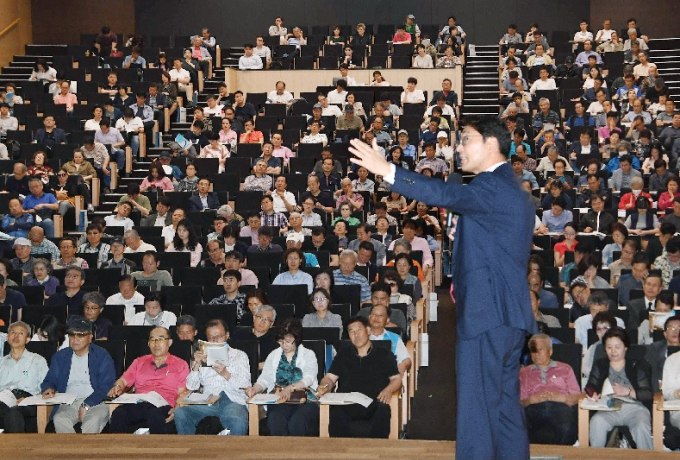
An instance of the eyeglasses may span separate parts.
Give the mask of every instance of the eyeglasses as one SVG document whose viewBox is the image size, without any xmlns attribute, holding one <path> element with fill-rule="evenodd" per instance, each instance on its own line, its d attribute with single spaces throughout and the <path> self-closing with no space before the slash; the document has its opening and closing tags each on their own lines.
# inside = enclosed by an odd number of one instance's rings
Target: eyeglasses
<svg viewBox="0 0 680 460">
<path fill-rule="evenodd" d="M 313 302 L 322 302 L 327 301 L 327 298 L 323 297 L 315 297 L 311 300 L 313 300 Z"/>
<path fill-rule="evenodd" d="M 80 338 L 86 337 L 87 336 L 92 334 L 88 332 L 68 332 L 67 334 L 69 337 Z"/>
<path fill-rule="evenodd" d="M 607 331 L 611 329 L 611 326 L 600 326 L 596 328 L 596 331 Z"/>
<path fill-rule="evenodd" d="M 668 331 L 674 332 L 676 331 L 680 331 L 680 327 L 675 327 L 671 326 L 666 329 Z"/>
<path fill-rule="evenodd" d="M 387 284 L 389 286 L 397 286 L 397 283 L 395 282 L 386 282 L 388 283 L 384 283 Z"/>
<path fill-rule="evenodd" d="M 151 338 L 148 340 L 149 344 L 164 343 L 169 340 L 171 339 L 167 337 L 157 337 L 155 338 Z"/>
<path fill-rule="evenodd" d="M 219 334 L 221 335 L 216 335 L 207 337 L 209 341 L 218 341 L 223 339 L 226 335 L 227 334 Z"/>
<path fill-rule="evenodd" d="M 101 307 L 97 306 L 87 306 L 83 308 L 85 309 L 83 310 L 88 311 L 97 311 L 101 309 Z"/>
<path fill-rule="evenodd" d="M 261 315 L 257 315 L 254 317 L 260 321 L 269 322 L 267 323 L 272 323 L 275 321 L 272 319 Z"/>
<path fill-rule="evenodd" d="M 58 173 L 57 176 L 59 177 L 63 177 L 68 175 L 65 173 Z"/>
<path fill-rule="evenodd" d="M 78 278 L 82 277 L 81 276 L 80 274 L 69 274 L 65 275 L 65 278 L 73 279 Z"/>
</svg>

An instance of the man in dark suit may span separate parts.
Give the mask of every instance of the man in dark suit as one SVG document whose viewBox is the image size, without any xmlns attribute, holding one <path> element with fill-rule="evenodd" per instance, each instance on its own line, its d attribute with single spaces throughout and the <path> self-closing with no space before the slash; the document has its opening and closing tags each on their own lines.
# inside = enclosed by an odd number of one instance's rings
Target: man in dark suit
<svg viewBox="0 0 680 460">
<path fill-rule="evenodd" d="M 44 128 L 38 129 L 35 135 L 35 141 L 39 144 L 44 145 L 51 149 L 58 144 L 62 144 L 67 142 L 65 131 L 61 128 L 57 128 L 55 119 L 53 115 L 45 115 L 43 120 Z"/>
<path fill-rule="evenodd" d="M 452 88 L 452 83 L 449 78 L 445 78 L 442 82 L 442 91 L 435 91 L 429 105 L 435 105 L 439 95 L 444 95 L 446 98 L 446 104 L 451 106 L 455 108 L 458 104 L 458 96 L 456 92 Z"/>
<path fill-rule="evenodd" d="M 640 252 L 635 255 L 632 262 L 632 270 L 630 274 L 622 275 L 617 283 L 617 288 L 619 292 L 619 303 L 628 307 L 630 302 L 629 298 L 631 289 L 643 289 L 643 280 L 647 277 L 649 268 L 649 261 L 644 253 Z"/>
<path fill-rule="evenodd" d="M 643 291 L 643 297 L 630 300 L 628 305 L 629 317 L 627 327 L 630 333 L 634 330 L 636 332 L 641 322 L 640 315 L 644 312 L 655 311 L 656 299 L 662 289 L 663 285 L 661 274 L 657 272 L 651 272 L 644 280 L 642 287 Z M 636 342 L 635 338 L 638 334 L 630 334 L 634 343 Z"/>
<path fill-rule="evenodd" d="M 607 234 L 611 234 L 611 228 L 615 220 L 613 215 L 604 211 L 605 202 L 601 195 L 592 195 L 590 200 L 591 210 L 581 218 L 579 225 L 579 232 L 591 233 L 596 232 Z"/>
<path fill-rule="evenodd" d="M 218 209 L 220 205 L 217 194 L 213 192 L 209 192 L 210 186 L 210 179 L 206 177 L 199 180 L 198 185 L 198 195 L 192 196 L 189 200 L 189 212 L 202 211 L 206 209 Z"/>
<path fill-rule="evenodd" d="M 159 121 L 159 130 L 163 133 L 165 120 L 164 113 L 164 109 L 172 107 L 172 102 L 166 96 L 164 93 L 158 91 L 158 87 L 153 84 L 149 86 L 149 92 L 145 99 L 144 105 L 152 107 L 154 114 L 154 118 Z"/>
<path fill-rule="evenodd" d="M 680 346 L 680 316 L 674 316 L 667 319 L 664 328 L 664 336 L 665 340 L 661 341 L 656 341 L 647 347 L 646 359 L 652 368 L 652 387 L 654 392 L 660 391 L 659 382 L 662 378 L 663 374 L 663 369 L 668 352 L 668 346 L 676 347 Z"/>
<path fill-rule="evenodd" d="M 462 133 L 461 143 L 458 148 L 463 171 L 479 175 L 468 185 L 447 183 L 396 167 L 388 163 L 380 153 L 376 142 L 372 147 L 353 139 L 349 150 L 356 155 L 351 161 L 382 177 L 392 185 L 392 190 L 434 206 L 444 207 L 460 215 L 457 226 L 453 257 L 455 270 L 452 277 L 457 309 L 456 365 L 458 413 L 456 459 L 529 458 L 529 443 L 526 429 L 524 412 L 519 400 L 519 360 L 526 335 L 536 333 L 536 323 L 530 307 L 529 289 L 525 277 L 531 245 L 535 213 L 507 161 L 510 147 L 506 127 L 496 116 L 470 118 Z M 485 198 L 492 195 L 497 198 L 490 201 Z"/>
<path fill-rule="evenodd" d="M 150 227 L 155 226 L 162 227 L 170 225 L 172 223 L 171 218 L 171 214 L 169 211 L 172 206 L 172 202 L 168 196 L 161 196 L 156 205 L 156 212 L 151 214 L 148 216 L 141 219 L 140 225 L 144 227 Z"/>
</svg>

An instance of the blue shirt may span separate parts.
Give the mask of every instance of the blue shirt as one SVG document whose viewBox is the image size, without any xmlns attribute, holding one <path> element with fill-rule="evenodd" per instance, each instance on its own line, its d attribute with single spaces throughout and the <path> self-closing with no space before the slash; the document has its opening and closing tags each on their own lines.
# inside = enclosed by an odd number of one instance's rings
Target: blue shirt
<svg viewBox="0 0 680 460">
<path fill-rule="evenodd" d="M 566 224 L 573 221 L 573 217 L 572 212 L 567 210 L 563 210 L 559 216 L 553 216 L 552 209 L 544 212 L 542 221 L 548 228 L 550 232 L 563 232 Z"/>
<path fill-rule="evenodd" d="M 525 170 L 522 170 L 522 174 L 518 177 L 521 182 L 525 181 L 529 181 L 531 184 L 532 190 L 535 190 L 539 188 L 539 185 L 534 174 L 529 171 Z"/>
<path fill-rule="evenodd" d="M 416 149 L 414 145 L 408 144 L 407 145 L 407 146 L 402 149 L 403 153 L 404 156 L 407 157 L 416 158 Z"/>
<path fill-rule="evenodd" d="M 361 302 L 364 302 L 370 300 L 371 296 L 370 286 L 366 278 L 362 275 L 354 271 L 349 275 L 344 275 L 340 269 L 333 270 L 334 281 L 335 285 L 354 285 L 359 284 L 361 287 Z"/>
<path fill-rule="evenodd" d="M 272 284 L 277 285 L 307 285 L 308 289 L 308 294 L 311 294 L 313 289 L 314 285 L 312 277 L 307 273 L 300 270 L 294 275 L 293 275 L 288 271 L 281 273 L 276 277 Z"/>
<path fill-rule="evenodd" d="M 26 196 L 23 203 L 23 209 L 28 210 L 34 209 L 36 205 L 41 204 L 57 204 L 57 201 L 54 195 L 50 193 L 44 193 L 39 199 L 32 194 Z"/>
<path fill-rule="evenodd" d="M 510 147 L 510 151 L 509 156 L 512 156 L 516 154 L 516 150 L 517 144 L 516 146 L 515 142 L 511 142 Z M 525 152 L 529 153 L 531 152 L 531 148 L 530 147 L 527 143 L 523 141 L 521 144 L 525 147 Z"/>
<path fill-rule="evenodd" d="M 27 237 L 30 229 L 34 224 L 34 219 L 32 215 L 28 213 L 25 213 L 16 218 L 11 216 L 10 214 L 6 214 L 2 220 L 2 230 L 14 238 Z"/>
<path fill-rule="evenodd" d="M 424 143 L 435 143 L 436 145 L 437 140 L 437 136 L 438 132 L 434 132 L 434 133 L 430 130 L 428 129 L 422 133 L 421 138 L 420 136 L 420 141 Z"/>
</svg>

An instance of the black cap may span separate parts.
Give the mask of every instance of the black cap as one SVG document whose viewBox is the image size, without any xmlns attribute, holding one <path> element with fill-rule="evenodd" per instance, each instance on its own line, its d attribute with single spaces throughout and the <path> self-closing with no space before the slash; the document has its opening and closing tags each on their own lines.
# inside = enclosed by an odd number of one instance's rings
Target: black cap
<svg viewBox="0 0 680 460">
<path fill-rule="evenodd" d="M 568 64 L 572 64 L 574 63 L 574 59 L 573 56 L 567 56 L 566 60 L 565 58 L 565 63 Z"/>
<path fill-rule="evenodd" d="M 92 324 L 86 317 L 78 315 L 74 315 L 69 318 L 67 322 L 67 333 L 75 332 L 78 333 L 88 333 L 92 334 Z"/>
<path fill-rule="evenodd" d="M 110 245 L 117 244 L 119 244 L 125 246 L 124 238 L 120 236 L 115 236 L 111 241 Z"/>
<path fill-rule="evenodd" d="M 168 151 L 162 151 L 160 154 L 159 158 L 168 158 L 168 159 L 172 158 L 172 156 L 170 152 Z"/>
</svg>

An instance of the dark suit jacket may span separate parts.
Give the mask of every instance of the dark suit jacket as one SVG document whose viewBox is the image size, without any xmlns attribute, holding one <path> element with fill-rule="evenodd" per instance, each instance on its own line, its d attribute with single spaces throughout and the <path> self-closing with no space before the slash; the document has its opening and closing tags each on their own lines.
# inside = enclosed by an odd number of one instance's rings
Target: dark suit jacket
<svg viewBox="0 0 680 460">
<path fill-rule="evenodd" d="M 52 149 L 56 144 L 65 143 L 67 142 L 66 135 L 64 130 L 60 128 L 54 128 L 52 135 L 55 137 L 52 139 L 48 139 L 47 134 L 44 128 L 36 130 L 35 139 L 38 144 L 42 144 L 46 145 Z"/>
<path fill-rule="evenodd" d="M 629 318 L 627 326 L 628 329 L 635 329 L 636 332 L 640 324 L 640 313 L 648 309 L 644 302 L 646 302 L 644 296 L 633 300 L 629 301 L 627 308 L 629 312 Z M 637 336 L 635 334 L 635 339 Z"/>
<path fill-rule="evenodd" d="M 204 209 L 200 198 L 197 194 L 196 196 L 192 196 L 189 200 L 189 212 L 201 211 Z M 218 209 L 220 206 L 220 204 L 216 193 L 212 192 L 208 192 L 207 196 L 208 208 L 211 209 Z"/>
<path fill-rule="evenodd" d="M 664 340 L 655 342 L 647 346 L 647 352 L 645 358 L 650 365 L 652 374 L 652 387 L 654 392 L 660 391 L 658 382 L 663 378 L 663 369 L 665 362 L 668 349 L 667 342 Z"/>
<path fill-rule="evenodd" d="M 590 227 L 595 231 L 597 230 L 597 214 L 592 210 L 586 214 L 582 216 L 579 225 L 579 231 L 583 231 L 585 228 Z M 611 232 L 611 227 L 614 223 L 614 219 L 613 215 L 607 212 L 603 211 L 600 214 L 599 227 L 599 231 L 603 233 L 610 234 Z"/>
<path fill-rule="evenodd" d="M 453 107 L 457 105 L 458 105 L 458 95 L 454 92 L 456 91 L 450 90 L 446 97 L 446 104 L 451 106 Z M 432 101 L 431 99 L 430 104 L 431 105 L 432 105 L 436 104 L 436 100 L 439 95 L 444 93 L 442 92 L 444 91 L 437 91 L 433 93 Z"/>
<path fill-rule="evenodd" d="M 154 226 L 157 217 L 157 213 L 153 213 L 148 216 L 141 219 L 140 224 L 141 226 L 146 227 Z M 166 212 L 165 223 L 166 226 L 171 224 L 171 214 L 169 211 L 167 214 Z M 200 203 L 200 198 L 199 200 L 199 205 Z"/>
<path fill-rule="evenodd" d="M 424 201 L 433 206 L 443 207 L 461 215 L 457 226 L 453 257 L 453 280 L 457 309 L 457 327 L 459 340 L 468 340 L 500 326 L 512 327 L 532 333 L 536 332 L 536 323 L 530 308 L 529 290 L 525 278 L 526 268 L 532 242 L 532 231 L 535 219 L 535 212 L 518 183 L 516 177 L 509 164 L 505 163 L 492 172 L 481 173 L 468 185 L 459 185 L 424 176 L 401 168 L 396 168 L 395 182 L 391 189 L 409 197 Z M 496 196 L 495 200 L 488 200 L 487 196 Z"/>
<path fill-rule="evenodd" d="M 579 168 L 583 168 L 591 158 L 595 158 L 601 161 L 602 159 L 602 155 L 599 150 L 597 144 L 591 144 L 591 150 L 590 154 L 582 154 L 582 145 L 577 141 L 572 144 L 570 154 L 575 151 L 576 155 L 576 164 Z"/>
<path fill-rule="evenodd" d="M 173 103 L 167 98 L 165 94 L 159 92 L 158 94 L 157 92 L 156 99 L 157 107 L 161 108 L 170 107 Z M 150 106 L 149 101 L 150 103 L 150 96 L 146 96 L 145 104 Z"/>
<path fill-rule="evenodd" d="M 619 304 L 629 306 L 630 302 L 629 298 L 629 294 L 631 289 L 642 289 L 642 282 L 635 279 L 631 274 L 627 274 L 620 277 L 617 283 L 617 288 L 619 292 Z"/>
</svg>

